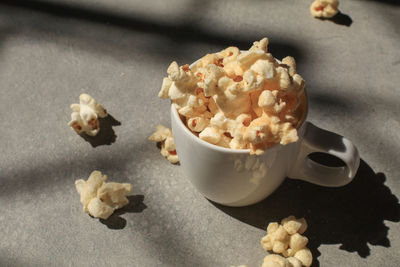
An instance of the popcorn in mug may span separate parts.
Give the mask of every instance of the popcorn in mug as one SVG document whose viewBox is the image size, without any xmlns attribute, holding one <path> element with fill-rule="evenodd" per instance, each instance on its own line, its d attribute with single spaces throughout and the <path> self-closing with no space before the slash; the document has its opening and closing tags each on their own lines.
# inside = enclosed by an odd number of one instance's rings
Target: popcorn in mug
<svg viewBox="0 0 400 267">
<path fill-rule="evenodd" d="M 228 148 L 239 149 L 250 149 L 251 154 L 262 154 L 269 147 L 279 143 L 283 145 L 298 141 L 297 131 L 302 115 L 298 108 L 300 104 L 300 98 L 304 93 L 305 82 L 300 75 L 296 73 L 296 66 L 294 58 L 286 57 L 280 63 L 267 51 L 268 41 L 267 37 L 255 42 L 252 47 L 247 51 L 240 52 L 237 47 L 229 47 L 217 53 L 206 55 L 191 66 L 187 65 L 179 66 L 174 60 L 167 69 L 168 77 L 164 77 L 161 89 L 158 96 L 165 99 L 169 97 L 189 130 L 201 139 L 212 144 Z"/>
</svg>

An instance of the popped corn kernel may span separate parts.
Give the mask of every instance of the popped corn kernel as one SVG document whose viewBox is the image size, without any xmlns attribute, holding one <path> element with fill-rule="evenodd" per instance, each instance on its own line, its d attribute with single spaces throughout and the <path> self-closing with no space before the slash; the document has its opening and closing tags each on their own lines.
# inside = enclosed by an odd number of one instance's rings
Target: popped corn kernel
<svg viewBox="0 0 400 267">
<path fill-rule="evenodd" d="M 212 144 L 216 144 L 219 143 L 222 137 L 222 135 L 220 131 L 215 127 L 211 126 L 212 127 L 207 127 L 199 134 L 199 138 Z"/>
<path fill-rule="evenodd" d="M 268 38 L 265 37 L 259 41 L 255 41 L 252 46 L 249 50 L 251 51 L 256 50 L 263 50 L 266 54 L 268 51 L 268 46 L 269 42 Z"/>
<path fill-rule="evenodd" d="M 313 257 L 312 256 L 311 251 L 307 248 L 305 248 L 298 251 L 294 254 L 294 257 L 301 261 L 302 265 L 309 267 L 311 265 Z"/>
<path fill-rule="evenodd" d="M 108 183 L 106 182 L 107 176 L 98 171 L 93 171 L 90 175 L 87 181 L 80 179 L 75 181 L 75 186 L 77 191 L 80 195 L 80 200 L 83 205 L 83 211 L 97 218 L 107 219 L 115 210 L 121 208 L 129 203 L 129 201 L 126 197 L 132 190 L 132 185 L 127 183 L 122 184 L 113 182 Z"/>
<path fill-rule="evenodd" d="M 330 18 L 334 16 L 339 12 L 338 9 L 339 1 L 337 0 L 316 0 L 311 4 L 310 9 L 310 11 L 313 17 L 322 18 Z"/>
<path fill-rule="evenodd" d="M 274 106 L 277 100 L 277 95 L 277 91 L 273 91 L 276 92 L 276 93 L 272 93 L 274 92 L 267 90 L 265 90 L 261 92 L 261 93 L 258 100 L 258 106 L 264 108 L 270 108 Z"/>
<path fill-rule="evenodd" d="M 251 65 L 250 69 L 254 71 L 256 73 L 261 76 L 265 79 L 269 80 L 274 78 L 276 74 L 276 70 L 273 63 L 267 60 L 258 59 L 253 65 Z"/>
<path fill-rule="evenodd" d="M 229 47 L 223 50 L 216 54 L 223 59 L 222 63 L 224 67 L 227 63 L 232 62 L 235 60 L 236 60 L 237 56 L 240 54 L 240 50 L 236 47 Z"/>
<path fill-rule="evenodd" d="M 287 232 L 292 235 L 296 233 L 300 229 L 301 225 L 301 223 L 296 220 L 295 217 L 289 217 L 284 219 L 283 219 L 281 223 Z"/>
<path fill-rule="evenodd" d="M 282 59 L 282 64 L 284 64 L 288 66 L 289 73 L 292 77 L 295 73 L 296 75 L 296 63 L 294 58 L 290 56 L 288 56 Z"/>
<path fill-rule="evenodd" d="M 262 267 L 290 267 L 288 260 L 281 256 L 276 254 L 271 254 L 265 257 L 263 262 Z"/>
<path fill-rule="evenodd" d="M 268 235 L 264 236 L 261 240 L 261 245 L 264 249 L 268 251 L 268 250 L 272 250 L 273 246 L 272 241 L 271 243 L 270 237 L 271 236 Z"/>
<path fill-rule="evenodd" d="M 192 117 L 194 118 L 190 118 L 187 123 L 188 128 L 194 132 L 200 132 L 204 130 L 210 122 L 210 120 L 204 117 Z"/>
<path fill-rule="evenodd" d="M 294 257 L 288 257 L 287 259 L 289 263 L 289 266 L 292 267 L 302 267 L 302 263 L 301 261 Z"/>
<path fill-rule="evenodd" d="M 255 50 L 251 51 L 247 51 L 243 52 L 239 55 L 237 59 L 240 64 L 244 67 L 248 69 L 258 60 L 261 59 L 267 59 L 269 58 L 265 52 L 261 50 Z"/>
<path fill-rule="evenodd" d="M 158 125 L 155 132 L 148 138 L 151 141 L 155 141 L 153 142 L 161 143 L 161 149 L 160 153 L 172 163 L 174 164 L 179 162 L 179 159 L 176 150 L 172 132 L 171 129 L 168 128 L 162 125 Z"/>
<path fill-rule="evenodd" d="M 80 98 L 80 104 L 73 104 L 70 106 L 73 111 L 71 115 L 71 121 L 68 122 L 68 125 L 74 129 L 78 134 L 85 132 L 87 135 L 94 136 L 100 131 L 100 124 L 98 118 L 103 118 L 108 115 L 106 109 L 96 101 L 89 95 L 84 93 L 80 95 L 79 100 Z"/>
<path fill-rule="evenodd" d="M 295 251 L 297 251 L 301 249 L 305 248 L 308 242 L 308 238 L 299 234 L 300 233 L 295 233 L 291 235 L 290 238 L 289 244 L 291 248 Z"/>
</svg>

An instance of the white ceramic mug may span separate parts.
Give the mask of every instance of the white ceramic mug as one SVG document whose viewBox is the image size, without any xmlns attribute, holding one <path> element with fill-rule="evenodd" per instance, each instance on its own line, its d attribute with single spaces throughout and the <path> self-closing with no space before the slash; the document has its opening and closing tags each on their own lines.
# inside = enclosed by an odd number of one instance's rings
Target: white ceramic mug
<svg viewBox="0 0 400 267">
<path fill-rule="evenodd" d="M 300 98 L 301 124 L 298 128 L 299 141 L 286 145 L 277 144 L 267 149 L 265 153 L 259 156 L 250 155 L 250 149 L 233 149 L 217 146 L 202 140 L 189 131 L 181 119 L 175 107 L 171 104 L 171 123 L 176 148 L 183 173 L 200 192 L 207 198 L 215 202 L 228 206 L 245 206 L 259 202 L 271 194 L 287 177 L 306 181 L 323 186 L 336 187 L 345 185 L 351 181 L 355 175 L 359 166 L 360 158 L 356 147 L 347 139 L 337 134 L 321 129 L 306 121 L 308 106 L 306 91 Z M 316 163 L 307 157 L 313 152 L 320 152 L 332 155 L 340 159 L 345 163 L 345 167 L 330 167 Z"/>
</svg>

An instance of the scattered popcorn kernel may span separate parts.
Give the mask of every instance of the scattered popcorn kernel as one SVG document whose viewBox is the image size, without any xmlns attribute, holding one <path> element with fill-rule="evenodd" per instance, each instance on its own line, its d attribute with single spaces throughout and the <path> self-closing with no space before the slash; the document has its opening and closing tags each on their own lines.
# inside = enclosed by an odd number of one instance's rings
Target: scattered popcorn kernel
<svg viewBox="0 0 400 267">
<path fill-rule="evenodd" d="M 304 218 L 301 218 L 297 220 L 301 223 L 301 226 L 299 230 L 298 231 L 299 234 L 303 234 L 307 229 L 308 226 L 306 220 Z"/>
<path fill-rule="evenodd" d="M 287 259 L 289 263 L 289 266 L 292 267 L 302 267 L 302 262 L 296 258 L 292 257 L 288 257 Z"/>
<path fill-rule="evenodd" d="M 97 218 L 107 219 L 115 210 L 121 208 L 130 202 L 126 197 L 132 190 L 132 185 L 127 183 L 122 184 L 113 182 L 109 183 L 106 183 L 107 176 L 98 171 L 93 171 L 90 175 L 87 181 L 80 179 L 75 181 L 75 186 L 77 191 L 80 195 L 80 200 L 83 205 L 83 211 Z"/>
<path fill-rule="evenodd" d="M 269 236 L 267 235 L 268 236 L 264 236 L 261 240 L 261 244 L 264 249 L 268 251 L 268 250 L 272 250 L 273 246 Z"/>
<path fill-rule="evenodd" d="M 311 4 L 310 9 L 310 11 L 313 17 L 322 18 L 330 18 L 334 16 L 339 12 L 338 9 L 339 1 L 337 0 L 316 0 Z"/>
<path fill-rule="evenodd" d="M 283 223 L 283 226 L 288 233 L 292 235 L 296 233 L 300 229 L 301 225 L 301 223 L 295 220 L 295 219 L 293 220 L 289 220 Z"/>
<path fill-rule="evenodd" d="M 308 242 L 308 238 L 299 234 L 300 233 L 296 233 L 292 235 L 291 235 L 290 239 L 290 243 L 289 244 L 291 248 L 295 251 L 297 251 L 301 249 L 305 248 Z"/>
<path fill-rule="evenodd" d="M 155 132 L 148 138 L 151 141 L 155 141 L 153 142 L 161 143 L 161 149 L 160 153 L 165 157 L 172 163 L 174 164 L 180 161 L 179 160 L 176 150 L 173 137 L 172 131 L 168 128 L 162 125 L 158 125 Z"/>
<path fill-rule="evenodd" d="M 312 256 L 311 251 L 307 248 L 305 248 L 300 250 L 295 253 L 294 257 L 301 261 L 302 265 L 306 266 L 307 267 L 311 265 L 313 257 L 312 259 Z"/>
<path fill-rule="evenodd" d="M 71 121 L 67 123 L 71 127 L 79 134 L 83 132 L 91 136 L 95 136 L 100 130 L 100 124 L 98 118 L 103 118 L 108 115 L 106 110 L 88 94 L 81 94 L 79 98 L 80 100 L 80 104 L 72 104 L 71 108 L 73 111 L 71 115 Z"/>
<path fill-rule="evenodd" d="M 289 240 L 289 235 L 285 229 L 285 228 L 280 225 L 276 231 L 275 231 L 270 234 L 272 243 L 273 242 L 278 241 L 283 241 L 288 242 Z"/>
<path fill-rule="evenodd" d="M 278 241 L 276 240 L 273 245 L 272 251 L 275 253 L 283 253 L 287 248 L 289 244 L 287 243 L 289 242 Z"/>
<path fill-rule="evenodd" d="M 291 57 L 285 57 L 281 63 L 268 52 L 268 39 L 264 38 L 259 41 L 254 42 L 250 49 L 241 53 L 237 47 L 229 47 L 217 53 L 205 55 L 191 67 L 187 65 L 179 66 L 175 61 L 171 63 L 167 70 L 168 77 L 164 78 L 159 94 L 160 98 L 170 98 L 178 113 L 184 117 L 184 121 L 188 129 L 198 137 L 212 144 L 233 149 L 250 149 L 250 154 L 260 155 L 271 146 L 278 144 L 284 145 L 298 141 L 297 130 L 303 118 L 299 108 L 303 98 L 305 83 L 301 76 L 297 74 L 295 60 Z M 161 152 L 165 155 L 169 154 L 165 151 Z M 241 116 L 241 121 L 237 120 Z"/>
<path fill-rule="evenodd" d="M 262 267 L 290 267 L 288 260 L 281 256 L 276 254 L 270 254 L 264 258 L 264 263 L 263 261 Z"/>
</svg>

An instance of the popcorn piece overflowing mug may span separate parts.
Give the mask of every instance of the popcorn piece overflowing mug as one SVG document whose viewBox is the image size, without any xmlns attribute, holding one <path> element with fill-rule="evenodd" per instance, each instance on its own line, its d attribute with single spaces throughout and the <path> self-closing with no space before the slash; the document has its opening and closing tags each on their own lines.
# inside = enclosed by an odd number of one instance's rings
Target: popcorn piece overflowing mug
<svg viewBox="0 0 400 267">
<path fill-rule="evenodd" d="M 149 138 L 150 141 L 159 142 L 161 143 L 161 149 L 160 153 L 172 163 L 174 164 L 178 162 L 179 162 L 178 156 L 176 150 L 172 132 L 171 129 L 168 128 L 162 125 L 157 125 L 156 130 Z"/>
<path fill-rule="evenodd" d="M 313 17 L 320 18 L 331 18 L 336 15 L 339 11 L 338 12 L 339 1 L 337 0 L 316 0 L 311 4 L 310 9 L 310 11 Z"/>
<path fill-rule="evenodd" d="M 296 67 L 295 60 L 291 57 L 286 57 L 280 62 L 267 52 L 268 39 L 264 38 L 256 43 L 247 51 L 240 52 L 237 47 L 229 47 L 217 53 L 206 55 L 191 66 L 187 65 L 179 66 L 176 62 L 172 62 L 167 70 L 168 76 L 164 78 L 161 89 L 158 96 L 162 98 L 170 98 L 187 127 L 199 138 L 212 144 L 228 148 L 239 149 L 250 149 L 250 154 L 262 154 L 269 147 L 279 143 L 283 145 L 298 141 L 297 128 L 301 123 L 302 114 L 299 110 L 300 98 L 304 93 L 305 82 L 300 75 L 296 73 Z"/>
<path fill-rule="evenodd" d="M 105 182 L 108 176 L 102 174 L 100 171 L 93 171 L 90 175 L 87 181 L 80 179 L 75 181 L 75 185 L 76 189 L 80 195 L 80 200 L 83 205 L 83 211 L 97 218 L 107 219 L 115 210 L 123 207 L 129 203 L 129 201 L 126 196 L 132 192 L 132 185 L 128 183 Z"/>
<path fill-rule="evenodd" d="M 294 266 L 310 266 L 312 262 L 312 255 L 310 250 L 306 246 L 308 242 L 308 238 L 301 235 L 307 230 L 307 224 L 304 218 L 297 219 L 293 216 L 289 216 L 281 221 L 281 226 L 276 222 L 270 223 L 267 228 L 267 235 L 261 239 L 261 245 L 266 250 L 271 250 L 275 253 L 280 253 L 285 257 L 277 255 L 269 255 L 264 260 L 264 265 L 266 261 L 276 261 L 280 264 L 286 261 L 290 262 Z M 287 266 L 286 264 L 281 266 Z M 283 258 L 288 257 L 287 259 Z"/>
<path fill-rule="evenodd" d="M 100 126 L 98 118 L 103 118 L 108 115 L 106 110 L 96 101 L 90 95 L 86 94 L 81 94 L 79 98 L 81 103 L 77 104 L 72 104 L 71 108 L 73 111 L 71 115 L 71 121 L 67 124 L 71 127 L 79 134 L 83 132 L 91 136 L 96 136 L 100 129 Z"/>
</svg>

